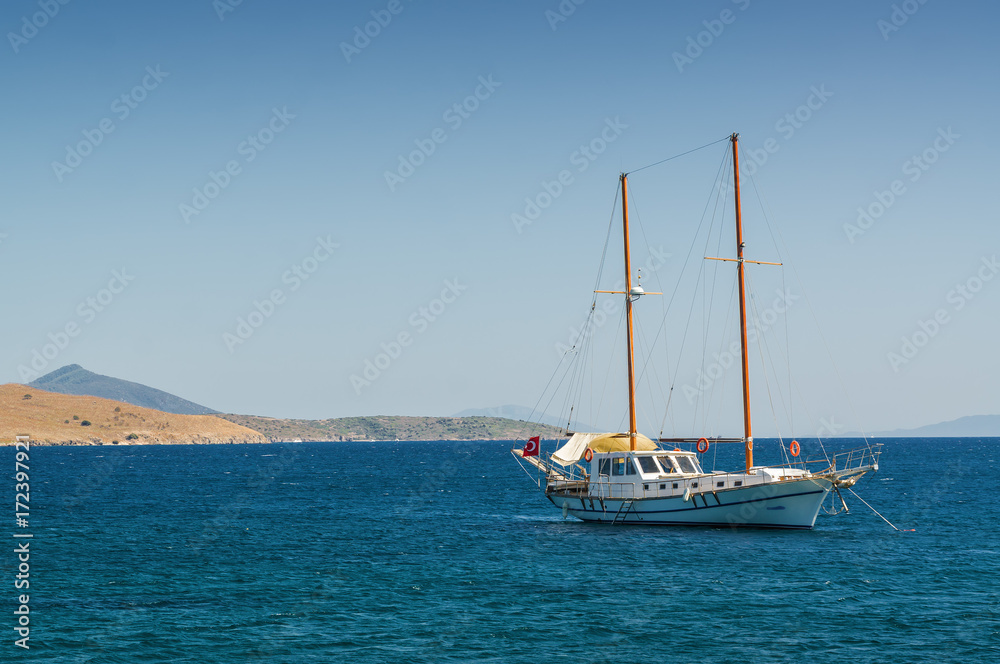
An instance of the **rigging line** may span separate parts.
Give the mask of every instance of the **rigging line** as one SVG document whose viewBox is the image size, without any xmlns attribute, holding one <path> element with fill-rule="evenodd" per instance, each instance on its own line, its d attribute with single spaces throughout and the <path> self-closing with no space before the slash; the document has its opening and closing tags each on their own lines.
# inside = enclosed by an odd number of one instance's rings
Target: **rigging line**
<svg viewBox="0 0 1000 664">
<path fill-rule="evenodd" d="M 711 146 L 723 141 L 731 139 L 729 135 L 725 137 L 704 145 L 656 162 L 647 165 L 633 170 L 626 173 L 626 176 L 678 158 Z"/>
<path fill-rule="evenodd" d="M 660 392 L 659 403 L 665 403 L 669 401 L 668 395 L 663 388 L 663 384 L 660 380 L 660 375 L 655 371 L 651 371 L 652 379 L 645 381 L 651 398 L 649 400 L 650 408 L 643 407 L 645 417 L 647 422 L 651 421 L 655 421 L 655 405 L 656 401 L 653 389 L 654 385 Z M 642 380 L 645 375 L 645 367 L 649 365 L 656 351 L 655 338 L 652 344 L 646 345 L 646 339 L 641 327 L 638 331 L 639 342 L 647 359 L 637 380 L 641 384 Z M 661 422 L 660 428 L 664 427 Z"/>
<path fill-rule="evenodd" d="M 715 256 L 722 256 L 722 241 L 725 233 L 728 196 L 730 188 L 730 169 L 724 170 L 724 179 L 720 184 L 720 189 L 716 198 L 716 208 L 713 212 L 713 221 L 710 230 L 714 229 L 714 221 L 716 217 L 716 212 L 719 208 L 719 203 L 722 202 L 722 211 L 721 218 L 719 222 L 719 231 L 716 251 Z M 718 280 L 719 266 L 715 267 L 713 281 L 713 295 Z M 729 158 L 727 153 L 725 165 L 729 165 Z M 709 237 L 706 242 L 706 252 L 710 239 Z"/>
<path fill-rule="evenodd" d="M 724 171 L 724 179 L 716 196 L 716 203 L 713 212 L 708 236 L 706 238 L 705 253 L 707 257 L 708 246 L 711 241 L 711 234 L 715 227 L 715 222 L 721 201 L 722 205 L 717 245 L 715 256 L 722 256 L 721 248 L 724 231 L 729 188 L 728 169 Z M 719 275 L 723 266 L 717 263 L 711 266 L 711 282 L 710 297 L 705 310 L 707 314 L 704 318 L 703 354 L 707 352 L 708 344 L 708 331 L 711 327 L 714 308 L 714 300 L 720 279 Z M 726 166 L 729 163 L 727 157 Z"/>
<path fill-rule="evenodd" d="M 551 405 L 555 400 L 560 391 L 561 387 L 567 378 L 571 376 L 571 370 L 575 376 L 576 361 L 573 360 L 553 390 L 549 398 L 541 412 L 539 413 L 540 417 L 545 414 L 551 411 Z M 570 378 L 570 384 L 572 384 L 572 378 Z"/>
<path fill-rule="evenodd" d="M 605 397 L 610 379 L 612 368 L 616 363 L 613 351 L 609 359 L 607 372 L 605 374 L 604 384 L 602 390 L 598 403 L 599 404 L 595 419 L 599 419 L 600 413 L 600 409 L 605 402 Z M 614 341 L 611 346 L 612 349 L 617 348 L 618 340 L 625 325 L 626 313 L 626 307 L 622 307 L 621 316 L 617 328 Z M 618 428 L 619 432 L 621 429 L 621 425 L 624 421 L 624 415 Z"/>
<path fill-rule="evenodd" d="M 651 249 L 651 245 L 646 235 L 641 215 L 639 214 L 635 191 L 635 188 L 631 189 L 632 205 L 635 211 L 634 215 L 645 245 L 648 257 L 652 255 Z M 649 352 L 641 369 L 637 380 L 641 381 L 645 373 L 647 367 L 652 358 L 653 349 L 659 336 L 655 335 L 651 344 Z M 655 267 L 650 266 L 650 271 L 655 282 L 657 290 L 664 292 L 658 272 L 658 270 L 664 266 L 660 265 Z M 664 337 L 665 343 L 665 347 L 664 351 L 665 355 L 668 375 L 670 371 L 669 353 L 666 347 L 666 337 Z M 662 312 L 664 317 L 666 316 L 666 306 L 661 297 L 660 299 Z M 661 387 L 661 396 L 663 393 L 662 384 Z M 656 377 L 659 385 L 658 376 L 654 373 Z"/>
<path fill-rule="evenodd" d="M 645 357 L 651 357 L 654 348 L 645 345 L 645 337 L 640 326 L 636 331 L 636 341 L 640 351 Z M 652 380 L 647 381 L 648 394 L 650 395 L 649 404 L 653 403 L 653 383 L 655 380 L 656 386 L 660 388 L 661 401 L 665 396 L 657 373 L 653 370 L 652 375 Z M 642 416 L 645 422 L 650 422 L 650 409 L 645 400 L 639 400 L 638 407 L 642 409 Z M 643 385 L 642 380 L 642 374 L 637 379 L 636 390 L 639 391 Z"/>
<path fill-rule="evenodd" d="M 651 245 L 645 233 L 645 228 L 642 222 L 642 218 L 638 210 L 635 189 L 631 188 L 631 193 L 635 219 L 640 231 L 647 252 L 647 256 L 652 256 Z M 648 267 L 648 272 L 652 272 L 652 277 L 655 281 L 656 289 L 661 292 L 665 292 L 660 279 L 659 271 L 663 266 L 663 264 L 654 266 L 651 262 Z M 666 346 L 667 337 L 664 337 L 665 345 L 665 354 L 668 376 L 670 372 L 669 352 Z M 661 305 L 662 315 L 666 317 L 666 305 L 663 298 L 659 298 Z M 641 379 L 646 367 L 651 358 L 647 358 L 639 378 Z M 652 355 L 652 347 L 655 345 L 659 335 L 655 336 L 651 345 L 650 356 Z"/>
<path fill-rule="evenodd" d="M 644 343 L 645 341 L 640 329 L 639 334 L 641 343 L 643 343 L 643 350 L 645 359 L 637 377 L 637 384 L 641 383 L 645 377 L 647 369 L 652 362 L 655 349 L 655 336 L 652 344 L 647 348 Z M 660 394 L 661 400 L 668 404 L 670 395 L 665 391 L 663 383 L 660 381 L 658 373 L 653 370 L 652 375 Z M 664 412 L 664 418 L 660 426 L 661 432 L 666 416 L 666 409 Z M 649 390 L 652 392 L 652 385 Z"/>
<path fill-rule="evenodd" d="M 528 417 L 525 421 L 525 426 L 522 426 L 518 431 L 518 436 L 515 441 L 520 440 L 520 434 L 522 434 L 527 426 L 535 423 L 531 421 L 534 415 L 548 390 L 549 387 L 559 372 L 566 358 L 571 353 L 567 352 L 563 354 L 545 387 L 537 400 Z"/>
<path fill-rule="evenodd" d="M 716 207 L 713 211 L 713 220 L 718 206 L 718 199 L 717 194 L 710 194 L 707 201 L 690 247 L 680 271 L 680 275 L 677 280 L 668 302 L 666 310 L 668 314 L 678 292 L 681 282 L 697 243 L 697 239 L 700 234 L 713 199 L 716 201 Z M 725 151 L 714 181 L 713 189 L 718 181 L 728 163 L 729 151 Z M 657 333 L 657 337 L 664 331 L 666 324 L 666 314 Z M 678 353 L 678 359 L 683 355 L 683 343 Z M 698 282 L 704 270 L 703 266 L 699 271 Z M 709 230 L 709 237 L 711 234 L 711 227 L 715 227 L 713 221 Z M 690 310 L 688 324 L 690 324 Z M 693 311 L 693 299 L 691 308 Z"/>
<path fill-rule="evenodd" d="M 636 329 L 638 343 L 641 347 L 642 355 L 646 358 L 637 378 L 637 388 L 641 385 L 646 373 L 646 368 L 650 365 L 655 349 L 655 345 L 646 346 L 642 327 Z M 660 400 L 665 402 L 667 397 L 662 384 L 656 371 L 652 371 L 652 380 L 648 381 L 649 385 L 649 390 L 651 397 L 653 392 L 653 383 L 654 381 L 660 393 Z"/>
<path fill-rule="evenodd" d="M 797 381 L 793 377 L 792 382 L 795 393 L 803 405 L 803 409 L 809 426 L 817 432 L 815 436 L 809 436 L 814 438 L 819 442 L 823 455 L 828 463 L 830 460 L 822 439 L 819 435 L 819 430 L 813 417 L 812 413 L 808 407 L 804 394 Z"/>
<path fill-rule="evenodd" d="M 735 302 L 738 283 L 734 279 L 732 283 L 730 300 L 726 308 L 727 314 L 722 331 L 722 335 L 720 341 L 720 359 L 725 349 L 725 343 L 728 338 L 730 329 L 730 325 L 734 320 L 734 314 L 736 309 Z M 714 405 L 716 392 L 719 394 L 719 409 L 721 414 L 722 408 L 721 403 L 725 400 L 726 372 L 721 375 L 722 381 L 717 391 L 715 388 L 715 380 L 710 387 L 714 388 L 709 392 L 706 408 L 706 412 L 710 411 Z M 734 358 L 733 362 L 730 366 L 734 366 L 738 358 Z M 701 392 L 706 391 L 702 389 Z"/>
<path fill-rule="evenodd" d="M 755 329 L 757 330 L 756 339 L 762 367 L 762 375 L 768 396 L 773 421 L 779 441 L 783 459 L 786 463 L 790 463 L 784 444 L 780 426 L 775 409 L 774 402 L 767 370 L 767 360 L 770 361 L 772 373 L 774 374 L 777 384 L 777 373 L 774 367 L 773 356 L 767 344 L 762 325 L 763 319 L 760 313 L 758 298 L 752 295 L 751 302 L 751 309 L 753 313 Z M 779 403 L 784 408 L 784 402 L 778 390 Z"/>
<path fill-rule="evenodd" d="M 724 267 L 717 263 L 712 266 L 712 296 L 708 305 L 708 319 L 706 323 L 707 328 L 711 326 L 712 311 L 714 311 L 714 298 L 718 288 L 720 270 Z M 724 180 L 716 198 L 716 208 L 713 212 L 713 219 L 712 228 L 714 228 L 715 213 L 719 208 L 719 201 L 724 198 L 728 200 L 729 169 L 724 172 Z M 736 290 L 737 280 L 732 280 L 730 303 L 726 308 L 727 316 L 723 328 L 723 335 L 720 341 L 724 345 Z M 722 213 L 722 219 L 719 226 L 719 238 L 715 255 L 722 256 L 721 246 L 727 206 L 723 200 Z M 714 389 L 709 396 L 709 402 L 706 407 L 706 416 L 711 409 L 715 394 Z M 704 339 L 704 352 L 707 353 L 708 343 L 707 329 Z M 706 242 L 706 251 L 709 240 L 709 237 Z M 720 346 L 720 355 L 723 350 Z M 726 164 L 730 163 L 727 158 Z"/>
<path fill-rule="evenodd" d="M 692 297 L 687 320 L 682 337 L 680 348 L 678 352 L 678 366 L 683 353 L 687 337 L 690 330 L 694 307 L 697 301 L 697 289 L 702 280 L 704 272 L 704 263 L 699 271 L 697 279 L 694 288 L 695 291 Z M 697 415 L 698 405 L 697 404 L 693 413 L 692 430 L 695 430 L 697 423 Z M 674 379 L 678 378 L 680 374 L 679 370 Z M 672 384 L 671 389 L 676 385 Z"/>
<path fill-rule="evenodd" d="M 593 291 L 599 290 L 601 278 L 602 277 L 614 222 L 619 194 L 621 190 L 621 185 L 619 180 L 616 190 L 605 241 L 597 276 Z M 596 304 L 597 294 L 594 292 L 592 301 Z"/>
<path fill-rule="evenodd" d="M 582 388 L 583 381 L 580 377 L 585 370 L 586 354 L 589 347 L 586 331 L 590 329 L 594 315 L 594 307 L 592 306 L 582 328 L 584 333 L 577 341 L 570 350 L 574 355 L 572 370 L 567 391 L 567 395 L 562 408 L 558 414 L 561 423 L 563 415 L 567 413 L 567 408 L 572 409 L 581 390 L 577 387 Z M 571 424 L 570 417 L 567 417 L 567 429 Z"/>
<path fill-rule="evenodd" d="M 593 326 L 594 308 L 591 308 L 590 314 L 585 322 L 584 332 L 585 336 L 579 341 L 580 348 L 576 352 L 572 367 L 573 372 L 570 378 L 566 399 L 564 401 L 563 408 L 559 414 L 561 423 L 563 414 L 567 412 L 567 407 L 569 414 L 573 412 L 572 408 L 580 397 L 582 390 L 583 382 L 582 377 L 578 380 L 585 368 L 585 354 L 591 345 L 587 343 L 589 337 L 585 334 Z M 571 416 L 567 420 L 567 430 L 572 425 Z"/>
<path fill-rule="evenodd" d="M 794 263 L 789 263 L 793 274 L 800 288 L 816 327 L 818 333 L 830 360 L 832 366 L 856 423 L 860 429 L 866 445 L 870 445 L 867 435 L 859 418 L 852 399 L 827 342 L 816 314 L 802 280 Z M 777 235 L 781 242 L 781 246 L 785 247 L 786 254 L 790 255 L 786 244 L 779 228 L 777 228 Z M 764 195 L 759 193 L 758 198 L 762 206 L 769 206 Z"/>
<path fill-rule="evenodd" d="M 709 279 L 707 275 L 704 284 L 703 299 L 707 294 L 707 302 L 703 302 L 703 309 L 704 313 L 702 317 L 703 328 L 702 361 L 702 374 L 706 376 L 705 369 L 707 358 L 709 328 L 711 328 L 714 308 L 714 298 L 718 287 L 721 265 L 715 263 L 711 268 L 711 289 L 708 285 Z M 729 170 L 725 169 L 723 173 L 723 180 L 715 195 L 715 203 L 708 232 L 705 239 L 704 255 L 708 256 L 708 248 L 711 242 L 716 220 L 719 219 L 719 229 L 717 247 L 720 251 L 725 222 L 729 187 Z M 702 431 L 709 431 L 708 424 L 712 402 L 711 397 L 703 410 L 704 418 L 702 425 Z M 730 162 L 728 153 L 724 159 L 723 165 L 727 166 Z M 706 263 L 702 262 L 702 270 L 707 271 Z M 721 201 L 721 219 L 719 215 Z"/>
<path fill-rule="evenodd" d="M 785 344 L 784 343 L 787 373 L 789 402 L 789 420 L 790 432 L 793 436 L 795 431 L 794 424 L 794 394 L 792 390 L 792 374 L 791 367 L 792 357 L 789 332 L 789 315 L 788 317 L 787 307 L 783 316 L 784 320 Z M 781 266 L 782 293 L 783 300 L 787 291 L 784 266 Z"/>
<path fill-rule="evenodd" d="M 771 223 L 769 211 L 766 206 L 761 192 L 758 186 L 753 172 L 747 171 L 752 186 L 766 226 L 779 260 L 782 264 L 781 271 L 783 293 L 787 292 L 786 287 L 784 266 L 785 262 L 781 248 L 775 235 L 775 230 Z M 794 407 L 791 403 L 792 394 L 791 385 L 791 353 L 786 352 L 786 364 L 788 371 L 789 397 L 790 404 L 788 410 L 790 431 L 794 435 Z M 789 349 L 788 318 L 787 314 L 784 318 L 785 338 L 785 348 Z"/>
<path fill-rule="evenodd" d="M 664 415 L 661 421 L 659 431 L 659 437 L 663 437 L 663 432 L 668 414 L 670 413 L 670 405 L 673 395 L 673 391 L 672 387 L 668 393 L 664 410 Z M 674 421 L 671 421 L 672 427 L 672 433 L 676 433 L 676 427 Z"/>
<path fill-rule="evenodd" d="M 700 220 L 687 254 L 681 268 L 678 279 L 675 285 L 667 304 L 666 310 L 668 314 L 670 309 L 680 287 L 681 278 L 685 273 L 695 248 L 697 239 L 704 224 L 709 207 L 712 203 L 714 195 L 710 194 L 708 198 Z M 728 162 L 728 151 L 726 151 L 721 162 L 714 182 L 717 182 L 725 166 Z M 665 318 L 661 326 L 665 326 Z M 713 184 L 713 188 L 717 185 Z"/>
<path fill-rule="evenodd" d="M 587 343 L 590 337 L 587 333 L 571 348 L 563 353 L 564 358 L 571 355 L 573 358 L 552 393 L 541 414 L 551 412 L 551 406 L 559 393 L 562 385 L 569 377 L 569 382 L 562 408 L 559 412 L 560 422 L 563 415 L 572 404 L 574 385 L 577 381 L 577 377 L 581 375 L 581 365 L 585 363 L 585 354 L 591 345 Z M 594 314 L 593 306 L 584 323 L 583 331 L 590 329 L 590 320 Z M 548 385 L 539 400 L 540 404 L 548 390 Z M 582 389 L 583 380 L 581 376 L 579 383 Z"/>
<path fill-rule="evenodd" d="M 773 227 L 771 225 L 768 211 L 765 207 L 762 195 L 757 186 L 756 180 L 753 174 L 748 172 L 749 178 L 759 205 L 761 209 L 763 217 L 774 247 L 778 255 L 778 260 L 782 262 L 782 257 L 781 250 L 777 241 Z"/>
<path fill-rule="evenodd" d="M 890 522 L 873 507 L 863 499 L 852 489 L 848 487 L 848 491 L 857 498 L 883 520 L 897 531 L 902 532 L 900 529 Z"/>
<path fill-rule="evenodd" d="M 764 344 L 759 333 L 757 346 L 760 357 L 762 369 L 762 373 L 773 421 L 777 430 L 778 438 L 782 455 L 787 464 L 788 459 L 780 432 L 780 428 L 774 406 L 774 401 L 771 390 L 770 382 L 768 378 L 764 356 Z M 752 298 L 751 306 L 757 319 L 757 313 L 756 298 Z"/>
<path fill-rule="evenodd" d="M 583 371 L 581 379 L 581 406 L 583 398 L 583 390 L 587 387 L 588 406 L 587 411 L 592 418 L 594 411 L 595 383 L 594 378 L 596 374 L 595 363 L 595 350 L 596 344 L 589 344 L 587 353 L 583 360 Z"/>
<path fill-rule="evenodd" d="M 778 388 L 780 385 L 779 375 L 775 363 L 775 356 L 779 355 L 780 351 L 780 343 L 778 353 L 773 353 L 767 343 L 767 337 L 765 334 L 769 328 L 763 327 L 769 324 L 764 319 L 760 312 L 758 298 L 755 297 L 753 304 L 755 319 L 756 336 L 759 344 L 770 365 L 771 371 L 775 379 L 775 385 L 778 395 L 780 404 L 786 416 L 790 418 L 791 398 L 791 393 L 789 393 L 789 402 L 787 405 L 783 395 Z M 766 375 L 767 365 L 763 367 Z M 752 280 L 748 279 L 748 283 L 752 284 Z M 785 359 L 787 364 L 787 355 Z M 777 419 L 775 423 L 777 426 Z"/>
</svg>

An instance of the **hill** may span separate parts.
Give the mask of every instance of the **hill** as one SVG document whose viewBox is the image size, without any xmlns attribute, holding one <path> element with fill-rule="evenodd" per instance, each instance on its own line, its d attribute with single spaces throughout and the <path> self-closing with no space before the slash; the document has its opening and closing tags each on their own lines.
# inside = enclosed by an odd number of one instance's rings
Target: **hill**
<svg viewBox="0 0 1000 664">
<path fill-rule="evenodd" d="M 194 415 L 216 414 L 216 411 L 160 390 L 137 383 L 91 372 L 75 364 L 71 364 L 44 375 L 27 385 L 50 392 L 72 395 L 94 396 L 170 413 Z"/>
<path fill-rule="evenodd" d="M 45 444 L 167 444 L 190 443 L 268 443 L 268 439 L 259 433 L 211 415 L 180 415 L 139 407 L 123 402 L 89 396 L 67 395 L 44 391 L 20 384 L 0 384 L 0 442 L 13 441 L 16 435 L 29 434 L 33 442 Z"/>
<path fill-rule="evenodd" d="M 497 417 L 427 417 L 393 416 L 355 417 L 317 420 L 283 419 L 220 413 L 219 417 L 261 433 L 275 441 L 411 440 L 509 440 L 530 435 L 539 435 L 549 439 L 561 435 L 561 429 L 544 425 L 530 425 L 526 423 Z"/>
<path fill-rule="evenodd" d="M 564 427 L 566 422 L 545 413 L 539 413 L 528 407 L 509 404 L 497 407 L 474 409 L 467 409 L 455 414 L 454 417 L 460 418 L 478 416 L 538 422 L 557 427 Z M 575 430 L 593 430 L 589 427 L 578 423 L 574 423 Z"/>
<path fill-rule="evenodd" d="M 1000 415 L 976 415 L 962 417 L 954 420 L 932 424 L 910 429 L 898 429 L 890 431 L 876 432 L 869 435 L 877 437 L 1000 437 Z"/>
</svg>

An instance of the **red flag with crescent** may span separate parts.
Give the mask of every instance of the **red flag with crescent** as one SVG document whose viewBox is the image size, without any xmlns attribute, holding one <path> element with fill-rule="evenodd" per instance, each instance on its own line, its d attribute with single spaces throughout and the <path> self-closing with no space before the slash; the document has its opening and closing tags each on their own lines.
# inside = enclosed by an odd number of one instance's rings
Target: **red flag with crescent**
<svg viewBox="0 0 1000 664">
<path fill-rule="evenodd" d="M 540 437 L 536 436 L 528 439 L 523 449 L 522 457 L 537 456 L 539 455 Z"/>
</svg>

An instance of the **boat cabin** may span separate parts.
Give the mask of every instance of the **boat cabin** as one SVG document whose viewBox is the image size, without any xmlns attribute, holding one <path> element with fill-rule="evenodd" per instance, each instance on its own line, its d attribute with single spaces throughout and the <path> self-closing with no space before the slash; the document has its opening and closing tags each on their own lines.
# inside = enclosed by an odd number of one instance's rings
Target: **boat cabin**
<svg viewBox="0 0 1000 664">
<path fill-rule="evenodd" d="M 705 475 L 695 453 L 679 450 L 653 450 L 645 451 L 613 452 L 594 454 L 590 466 L 589 476 L 590 492 L 609 497 L 637 497 L 651 495 L 672 495 L 679 491 L 683 492 L 689 487 L 697 490 L 697 481 L 693 479 Z"/>
</svg>

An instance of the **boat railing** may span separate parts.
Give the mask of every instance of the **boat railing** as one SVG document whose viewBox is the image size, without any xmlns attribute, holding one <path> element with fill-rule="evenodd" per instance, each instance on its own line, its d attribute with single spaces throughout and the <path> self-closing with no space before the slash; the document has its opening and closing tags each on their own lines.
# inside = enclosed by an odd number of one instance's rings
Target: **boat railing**
<svg viewBox="0 0 1000 664">
<path fill-rule="evenodd" d="M 799 469 L 814 474 L 821 474 L 829 472 L 841 473 L 845 472 L 866 470 L 877 466 L 883 445 L 879 443 L 835 453 L 832 457 L 822 456 L 812 457 L 783 464 L 768 464 L 769 468 L 780 468 Z"/>
<path fill-rule="evenodd" d="M 599 481 L 589 483 L 588 495 L 592 498 L 606 499 L 607 498 L 619 498 L 632 499 L 636 498 L 634 482 L 613 482 L 606 480 L 602 477 Z"/>
<path fill-rule="evenodd" d="M 832 470 L 835 472 L 858 470 L 871 467 L 877 467 L 878 462 L 883 446 L 880 442 L 873 445 L 846 451 L 835 454 L 832 461 Z"/>
</svg>

